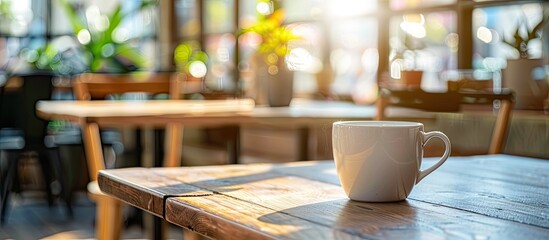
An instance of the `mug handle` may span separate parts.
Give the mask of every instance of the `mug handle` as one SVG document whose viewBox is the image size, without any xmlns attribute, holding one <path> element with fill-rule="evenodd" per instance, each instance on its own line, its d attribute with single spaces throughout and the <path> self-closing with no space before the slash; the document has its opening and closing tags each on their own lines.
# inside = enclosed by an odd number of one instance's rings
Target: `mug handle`
<svg viewBox="0 0 549 240">
<path fill-rule="evenodd" d="M 418 183 L 425 177 L 431 173 L 439 167 L 446 161 L 450 154 L 451 150 L 451 145 L 449 140 L 447 136 L 443 133 L 439 131 L 431 131 L 431 132 L 424 133 L 426 132 L 421 132 L 423 135 L 423 140 L 422 147 L 426 147 L 425 146 L 429 140 L 433 138 L 437 138 L 441 139 L 444 143 L 445 147 L 445 151 L 444 153 L 437 163 L 436 163 L 432 166 L 424 170 L 419 170 L 419 175 L 416 181 L 416 183 Z"/>
</svg>

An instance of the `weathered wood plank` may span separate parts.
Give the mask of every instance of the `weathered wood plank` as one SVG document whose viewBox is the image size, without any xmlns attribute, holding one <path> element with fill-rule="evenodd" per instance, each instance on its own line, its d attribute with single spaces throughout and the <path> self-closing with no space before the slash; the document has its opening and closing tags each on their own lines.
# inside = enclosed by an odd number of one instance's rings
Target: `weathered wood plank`
<svg viewBox="0 0 549 240">
<path fill-rule="evenodd" d="M 168 178 L 187 183 L 199 183 L 205 186 L 220 186 L 237 184 L 241 182 L 248 182 L 254 179 L 257 180 L 270 178 L 283 175 L 293 175 L 313 179 L 319 181 L 329 182 L 339 186 L 339 181 L 334 166 L 333 161 L 305 161 L 303 162 L 295 162 L 283 164 L 244 164 L 216 166 L 206 166 L 179 168 L 155 168 L 149 169 L 157 174 L 162 175 Z"/>
<path fill-rule="evenodd" d="M 185 197 L 169 198 L 166 203 L 167 211 L 166 219 L 170 222 L 197 232 L 203 235 L 216 239 L 323 239 L 330 238 L 345 239 L 359 239 L 358 236 L 340 231 L 334 231 L 329 227 L 321 225 L 283 213 L 277 215 L 277 211 L 234 198 L 219 194 L 199 198 Z"/>
<path fill-rule="evenodd" d="M 437 204 L 499 218 L 542 227 L 549 228 L 549 188 L 532 187 L 506 182 L 497 181 L 489 179 L 484 179 L 480 177 L 466 177 L 457 173 L 450 173 L 436 172 L 431 176 L 426 178 L 414 189 L 409 197 L 411 199 Z M 472 184 L 464 184 L 464 181 L 472 182 Z"/>
<path fill-rule="evenodd" d="M 164 217 L 164 212 L 165 206 L 164 199 L 170 196 L 199 196 L 211 194 L 213 192 L 206 191 L 157 174 L 144 168 L 127 168 L 108 171 L 102 170 L 99 173 L 98 183 L 102 191 L 123 201 L 137 207 L 147 211 L 159 217 Z"/>
<path fill-rule="evenodd" d="M 348 200 L 340 187 L 331 184 L 314 181 L 293 176 L 289 176 L 254 181 L 233 186 L 235 190 L 199 198 L 188 197 L 178 198 L 170 198 L 167 203 L 167 220 L 215 238 L 225 238 L 234 234 L 229 226 L 238 225 L 239 230 L 262 231 L 274 235 L 278 238 L 309 239 L 330 238 L 346 238 L 350 235 L 368 239 L 414 239 L 456 237 L 470 236 L 472 238 L 479 236 L 493 236 L 497 239 L 514 239 L 525 236 L 531 239 L 542 239 L 549 236 L 549 230 L 485 216 L 473 213 L 411 200 L 395 203 L 363 203 Z M 295 224 L 301 227 L 296 231 Z"/>
<path fill-rule="evenodd" d="M 469 176 L 473 176 L 487 178 L 493 178 L 498 180 L 531 186 L 549 187 L 549 164 L 543 160 L 505 155 L 482 155 L 471 157 L 452 157 L 437 171 L 450 172 L 454 172 Z M 429 158 L 424 165 L 428 165 L 432 163 L 433 158 Z"/>
</svg>

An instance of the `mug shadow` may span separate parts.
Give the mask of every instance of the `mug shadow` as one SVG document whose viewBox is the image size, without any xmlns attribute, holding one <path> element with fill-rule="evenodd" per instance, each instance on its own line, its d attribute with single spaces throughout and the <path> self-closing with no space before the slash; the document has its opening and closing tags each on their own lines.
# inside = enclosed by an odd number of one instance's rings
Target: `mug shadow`
<svg viewBox="0 0 549 240">
<path fill-rule="evenodd" d="M 286 209 L 259 217 L 260 221 L 272 224 L 286 225 L 294 219 L 298 218 L 312 223 L 310 226 L 320 225 L 332 229 L 332 237 L 336 239 L 354 237 L 370 239 L 395 239 L 404 238 L 408 239 L 423 238 L 419 234 L 424 226 L 417 223 L 416 218 L 417 210 L 409 204 L 407 200 L 397 202 L 385 203 L 371 203 L 354 201 L 345 198 Z M 303 236 L 305 233 L 293 232 L 286 237 L 292 238 L 292 236 Z M 316 231 L 313 229 L 304 227 L 301 231 Z"/>
<path fill-rule="evenodd" d="M 335 169 L 333 161 L 317 161 L 323 164 L 316 164 L 312 161 L 308 162 L 304 162 L 300 165 L 276 164 L 269 164 L 271 167 L 262 171 L 250 171 L 246 165 L 233 165 L 230 169 L 224 166 L 230 173 L 218 173 L 221 174 L 214 177 L 197 176 L 197 181 L 182 181 L 182 183 L 162 186 L 151 188 L 157 191 L 165 193 L 170 197 L 185 196 L 195 194 L 204 194 L 204 192 L 209 192 L 213 194 L 234 192 L 242 189 L 247 184 L 277 178 L 290 176 L 301 177 L 306 176 L 307 179 L 316 180 L 322 182 L 336 185 L 340 185 L 337 174 L 329 172 Z M 214 175 L 218 174 L 215 166 L 204 167 L 204 174 L 212 173 Z M 168 176 L 170 178 L 177 178 L 177 176 Z M 224 174 L 232 176 L 223 177 Z M 199 179 L 204 178 L 204 180 Z"/>
</svg>

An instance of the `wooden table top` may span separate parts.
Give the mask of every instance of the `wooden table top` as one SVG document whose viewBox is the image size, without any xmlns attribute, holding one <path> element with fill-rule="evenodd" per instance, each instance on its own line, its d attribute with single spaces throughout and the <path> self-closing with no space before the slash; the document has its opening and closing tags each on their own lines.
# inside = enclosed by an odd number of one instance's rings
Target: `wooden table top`
<svg viewBox="0 0 549 240">
<path fill-rule="evenodd" d="M 232 100 L 210 100 L 206 101 L 188 100 L 169 100 L 147 101 L 110 101 L 106 100 L 98 101 L 39 101 L 36 106 L 37 115 L 45 119 L 56 119 L 67 120 L 75 122 L 84 121 L 92 121 L 101 124 L 136 124 L 140 125 L 149 124 L 163 124 L 173 122 L 183 122 L 187 124 L 212 119 L 218 121 L 222 119 L 227 121 L 232 118 L 236 119 L 240 117 L 243 119 L 249 118 L 250 113 L 254 108 L 254 101 L 250 99 L 234 99 Z"/>
<path fill-rule="evenodd" d="M 101 125 L 117 125 L 121 124 L 144 125 L 153 123 L 162 124 L 173 122 L 180 122 L 188 125 L 233 124 L 252 122 L 262 124 L 280 126 L 295 127 L 330 124 L 335 121 L 344 120 L 369 120 L 374 119 L 377 108 L 373 105 L 357 105 L 351 102 L 311 100 L 295 98 L 289 107 L 254 106 L 253 100 L 249 99 L 215 100 L 171 100 L 149 101 L 39 101 L 36 106 L 38 117 L 51 120 L 55 119 L 66 120 L 74 122 L 89 121 L 97 122 Z M 387 109 L 387 116 L 409 119 L 433 119 L 437 117 L 437 113 L 396 107 Z M 521 111 L 514 111 L 515 116 L 539 118 L 545 119 L 547 115 L 540 111 L 535 112 Z M 490 110 L 489 114 L 493 114 Z"/>
<path fill-rule="evenodd" d="M 277 238 L 300 239 L 420 239 L 454 238 L 463 239 L 549 239 L 549 161 L 506 155 L 489 155 L 469 157 L 452 157 L 440 168 L 417 185 L 407 200 L 393 203 L 368 203 L 352 201 L 347 198 L 340 186 L 333 161 L 299 162 L 283 164 L 259 164 L 169 168 L 136 168 L 100 170 L 99 183 L 102 191 L 135 206 L 150 212 L 180 226 L 210 237 L 225 239 L 266 239 Z M 425 159 L 426 165 L 436 159 Z"/>
<path fill-rule="evenodd" d="M 188 126 L 232 125 L 236 124 L 251 123 L 289 128 L 298 128 L 306 126 L 323 125 L 331 125 L 334 121 L 345 120 L 372 120 L 375 116 L 375 106 L 369 105 L 357 105 L 350 102 L 326 101 L 319 101 L 303 99 L 294 99 L 289 107 L 279 107 L 255 106 L 252 99 L 232 99 L 230 100 L 169 100 L 147 101 L 110 101 L 106 100 L 98 101 L 39 101 L 36 106 L 38 116 L 45 119 L 57 119 L 80 123 L 84 121 L 97 123 L 102 126 L 139 125 L 163 125 L 169 123 L 182 123 Z"/>
</svg>

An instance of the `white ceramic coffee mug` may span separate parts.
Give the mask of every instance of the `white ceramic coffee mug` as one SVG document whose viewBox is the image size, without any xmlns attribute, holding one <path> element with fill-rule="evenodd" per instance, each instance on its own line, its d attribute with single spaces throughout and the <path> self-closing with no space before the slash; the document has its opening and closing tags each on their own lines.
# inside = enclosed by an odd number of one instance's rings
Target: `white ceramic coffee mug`
<svg viewBox="0 0 549 240">
<path fill-rule="evenodd" d="M 450 154 L 451 146 L 448 137 L 440 131 L 424 132 L 424 124 L 413 122 L 381 121 L 344 121 L 333 123 L 332 138 L 333 152 L 337 171 L 342 187 L 349 198 L 358 201 L 377 202 L 400 201 L 408 197 L 414 185 L 443 164 Z M 423 156 L 423 147 L 431 138 L 439 138 L 445 143 L 445 151 L 439 162 L 424 170 L 420 169 Z"/>
</svg>

